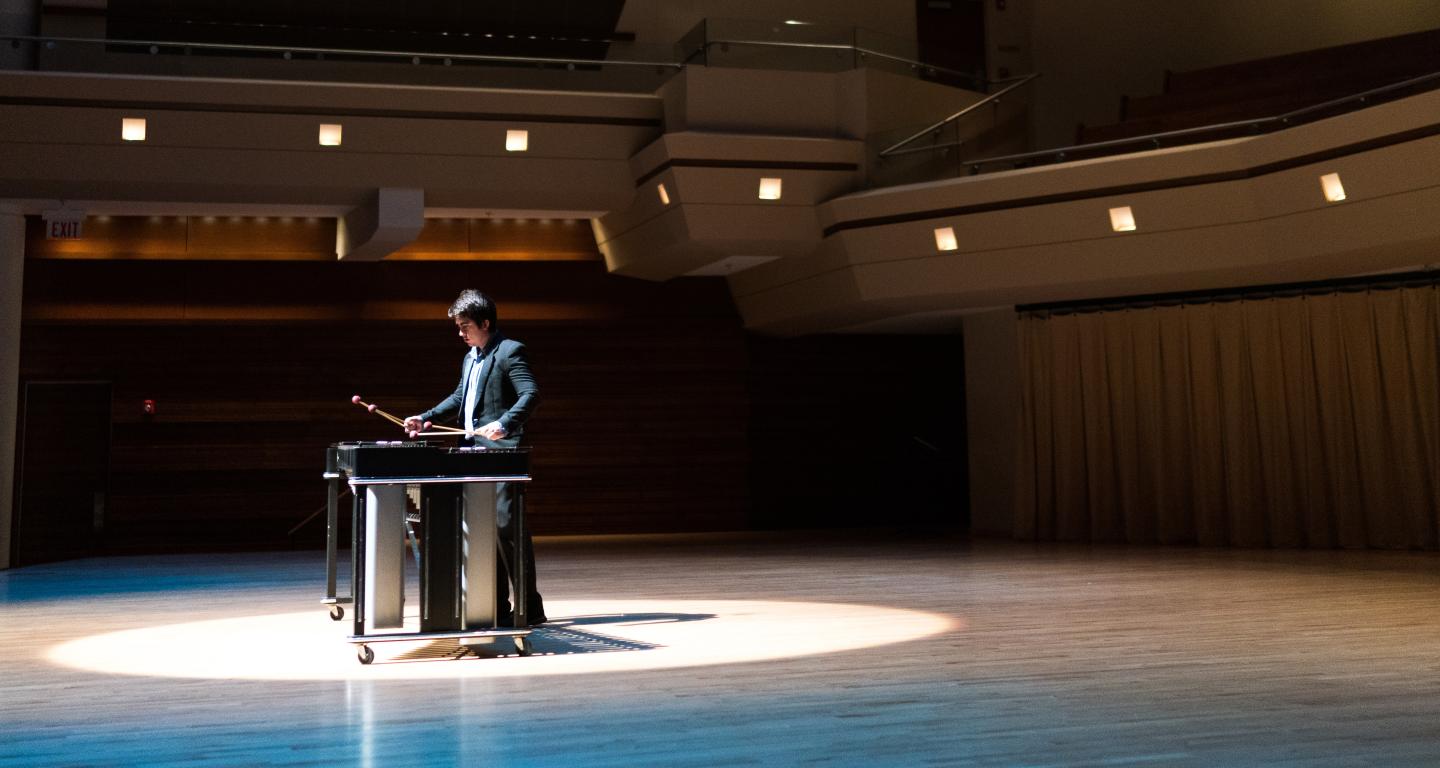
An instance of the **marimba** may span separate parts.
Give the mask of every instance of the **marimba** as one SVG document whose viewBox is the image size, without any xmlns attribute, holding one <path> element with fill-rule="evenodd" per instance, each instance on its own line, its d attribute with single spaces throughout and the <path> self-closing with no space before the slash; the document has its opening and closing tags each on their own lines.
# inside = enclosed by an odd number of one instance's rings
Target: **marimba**
<svg viewBox="0 0 1440 768">
<path fill-rule="evenodd" d="M 338 443 L 328 448 L 325 478 L 330 482 L 327 513 L 327 597 L 331 617 L 339 621 L 345 614 L 341 603 L 353 602 L 353 632 L 346 640 L 357 645 L 360 662 L 368 664 L 375 658 L 370 643 L 453 637 L 463 644 L 491 642 L 498 637 L 511 637 L 521 655 L 529 652 L 524 590 L 528 567 L 522 547 L 515 547 L 515 561 L 504 563 L 514 599 L 513 627 L 496 626 L 500 613 L 496 597 L 497 557 L 500 553 L 496 520 L 496 505 L 500 483 L 512 483 L 514 541 L 524 541 L 524 485 L 530 481 L 528 448 L 447 447 L 420 440 L 370 443 Z M 419 631 L 403 631 L 406 488 L 418 486 L 423 539 L 419 557 Z M 336 596 L 339 483 L 344 480 L 352 489 L 351 598 Z"/>
</svg>

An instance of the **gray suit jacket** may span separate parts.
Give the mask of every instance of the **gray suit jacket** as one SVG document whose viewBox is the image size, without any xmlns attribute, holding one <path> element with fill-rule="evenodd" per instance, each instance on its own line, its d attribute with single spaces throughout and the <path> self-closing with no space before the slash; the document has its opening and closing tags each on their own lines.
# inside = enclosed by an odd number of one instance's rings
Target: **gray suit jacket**
<svg viewBox="0 0 1440 768">
<path fill-rule="evenodd" d="M 507 436 L 495 442 L 476 436 L 473 444 L 501 447 L 513 447 L 519 445 L 523 436 L 525 424 L 537 406 L 539 398 L 538 387 L 529 365 L 525 345 L 496 333 L 485 349 L 485 362 L 478 381 L 474 416 L 479 427 L 497 420 L 506 430 Z M 443 401 L 419 416 L 423 419 L 437 423 L 456 420 L 462 428 L 470 427 L 470 421 L 460 414 L 464 404 L 472 356 L 468 352 L 462 361 L 460 381 L 455 391 Z"/>
</svg>

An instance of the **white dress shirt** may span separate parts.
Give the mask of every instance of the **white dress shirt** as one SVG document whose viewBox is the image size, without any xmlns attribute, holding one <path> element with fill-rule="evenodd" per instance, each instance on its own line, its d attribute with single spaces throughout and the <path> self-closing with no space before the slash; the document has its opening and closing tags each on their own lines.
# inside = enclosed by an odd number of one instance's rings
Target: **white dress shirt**
<svg viewBox="0 0 1440 768">
<path fill-rule="evenodd" d="M 477 391 L 480 375 L 485 359 L 481 357 L 479 348 L 472 348 L 472 363 L 467 381 L 461 418 L 462 423 L 467 430 L 475 430 L 478 426 L 478 415 L 473 413 L 478 395 Z"/>
</svg>

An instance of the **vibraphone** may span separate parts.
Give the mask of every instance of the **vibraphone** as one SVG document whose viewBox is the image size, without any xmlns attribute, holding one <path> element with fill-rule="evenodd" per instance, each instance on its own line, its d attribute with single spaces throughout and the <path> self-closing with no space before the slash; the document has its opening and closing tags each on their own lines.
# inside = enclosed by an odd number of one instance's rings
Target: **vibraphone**
<svg viewBox="0 0 1440 768">
<path fill-rule="evenodd" d="M 499 636 L 511 638 L 522 655 L 529 653 L 525 599 L 514 599 L 513 627 L 496 626 L 500 613 L 496 595 L 498 539 L 496 508 L 499 483 L 514 483 L 513 540 L 524 540 L 524 490 L 530 479 L 528 449 L 449 447 L 423 441 L 336 444 L 328 449 L 325 476 L 329 483 L 327 518 L 327 596 L 322 602 L 330 606 L 330 616 L 337 621 L 344 617 L 343 603 L 353 603 L 353 633 L 346 639 L 357 646 L 358 659 L 367 665 L 375 659 L 370 643 L 453 637 L 463 644 L 489 643 Z M 419 558 L 419 630 L 404 632 L 404 563 L 407 486 L 418 486 L 423 540 Z M 338 500 L 342 479 L 352 489 L 351 597 L 336 595 Z M 523 596 L 527 568 L 522 547 L 514 547 L 517 556 L 505 564 L 513 595 Z"/>
</svg>

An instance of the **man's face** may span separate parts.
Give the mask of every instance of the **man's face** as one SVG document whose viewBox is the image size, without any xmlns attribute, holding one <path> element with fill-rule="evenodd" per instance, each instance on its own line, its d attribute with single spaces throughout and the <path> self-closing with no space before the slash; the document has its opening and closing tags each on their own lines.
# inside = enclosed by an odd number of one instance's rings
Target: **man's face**
<svg viewBox="0 0 1440 768">
<path fill-rule="evenodd" d="M 477 325 L 468 318 L 461 316 L 455 319 L 458 335 L 470 347 L 483 348 L 488 341 L 489 335 L 489 320 L 481 321 L 481 325 Z"/>
</svg>

